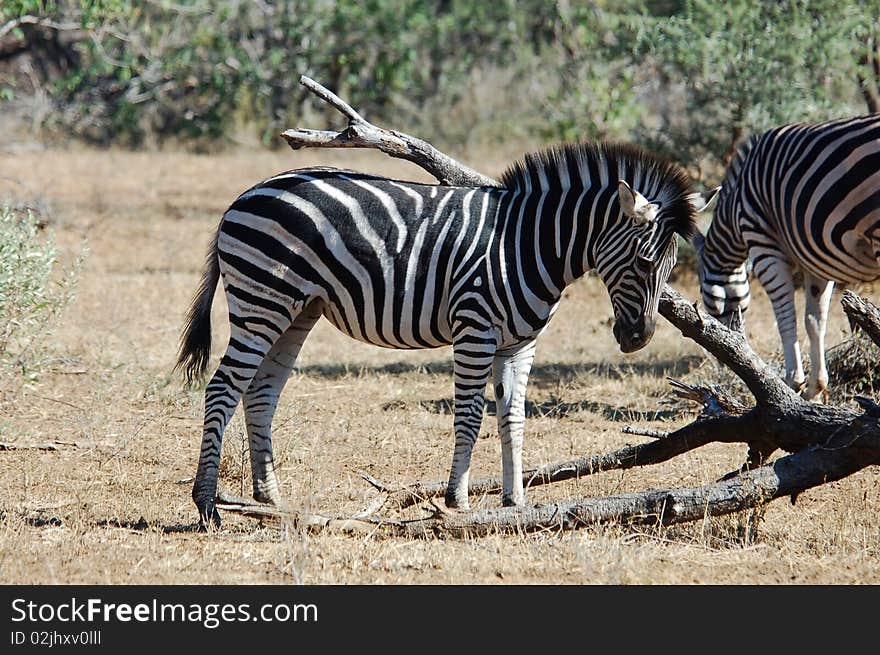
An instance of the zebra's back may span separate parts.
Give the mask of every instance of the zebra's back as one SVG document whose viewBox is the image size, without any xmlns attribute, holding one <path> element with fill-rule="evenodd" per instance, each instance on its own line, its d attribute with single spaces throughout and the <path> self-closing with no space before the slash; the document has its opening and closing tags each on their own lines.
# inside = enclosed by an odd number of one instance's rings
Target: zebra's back
<svg viewBox="0 0 880 655">
<path fill-rule="evenodd" d="M 783 251 L 791 263 L 818 277 L 844 283 L 875 280 L 880 274 L 880 114 L 810 124 L 792 124 L 769 130 L 758 139 L 744 164 L 739 185 L 743 212 L 743 235 L 758 258 L 762 248 Z"/>
<path fill-rule="evenodd" d="M 488 248 L 487 221 L 494 220 L 492 190 L 485 188 L 442 187 L 395 180 L 331 168 L 291 170 L 263 181 L 238 197 L 223 216 L 218 237 L 220 264 L 234 315 L 237 298 L 247 299 L 251 315 L 255 305 L 264 309 L 264 320 L 284 319 L 283 303 L 321 299 L 325 317 L 340 330 L 361 341 L 390 348 L 432 348 L 452 343 L 449 308 L 457 283 L 475 268 Z"/>
</svg>

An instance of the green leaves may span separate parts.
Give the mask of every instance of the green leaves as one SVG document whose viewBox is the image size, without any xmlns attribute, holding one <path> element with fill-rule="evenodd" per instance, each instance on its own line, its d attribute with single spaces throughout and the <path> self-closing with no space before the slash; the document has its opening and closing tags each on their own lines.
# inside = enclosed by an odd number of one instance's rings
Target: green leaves
<svg viewBox="0 0 880 655">
<path fill-rule="evenodd" d="M 52 279 L 57 260 L 56 248 L 52 236 L 42 231 L 36 218 L 31 211 L 19 212 L 4 206 L 0 208 L 0 376 L 11 370 L 30 372 L 35 368 L 36 353 L 40 350 L 39 339 L 48 333 L 51 320 L 71 301 L 82 257 L 70 271 L 62 273 L 58 279 Z"/>
<path fill-rule="evenodd" d="M 299 74 L 307 74 L 335 91 L 366 116 L 454 147 L 464 146 L 478 129 L 509 140 L 612 138 L 638 141 L 689 164 L 721 164 L 740 137 L 776 124 L 864 112 L 863 91 L 880 94 L 869 51 L 880 35 L 880 1 L 788 0 L 755 3 L 750 0 L 597 0 L 590 2 L 423 0 L 364 0 L 356 3 L 313 0 L 243 3 L 82 0 L 62 3 L 19 0 L 0 3 L 0 19 L 11 26 L 5 38 L 25 41 L 56 107 L 46 115 L 59 128 L 97 142 L 131 145 L 182 137 L 210 144 L 245 127 L 276 144 L 278 131 L 308 121 L 313 127 L 340 120 L 298 85 Z"/>
<path fill-rule="evenodd" d="M 877 20 L 878 13 L 864 10 L 864 4 L 831 0 L 791 0 L 769 3 L 756 3 L 745 0 L 716 1 L 687 0 L 681 10 L 662 20 L 635 16 L 631 22 L 631 42 L 634 51 L 643 54 L 662 75 L 681 87 L 681 103 L 660 114 L 660 127 L 653 132 L 643 131 L 652 144 L 692 164 L 705 157 L 724 164 L 740 138 L 776 125 L 802 120 L 817 120 L 866 111 L 858 96 L 856 67 L 866 41 L 858 35 L 866 33 Z"/>
</svg>

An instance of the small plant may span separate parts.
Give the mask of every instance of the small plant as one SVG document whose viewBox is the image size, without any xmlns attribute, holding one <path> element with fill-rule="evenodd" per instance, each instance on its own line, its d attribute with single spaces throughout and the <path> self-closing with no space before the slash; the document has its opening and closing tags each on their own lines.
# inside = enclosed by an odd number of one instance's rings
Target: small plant
<svg viewBox="0 0 880 655">
<path fill-rule="evenodd" d="M 51 233 L 43 229 L 32 211 L 17 211 L 3 205 L 0 209 L 0 378 L 17 374 L 32 378 L 39 372 L 42 340 L 51 330 L 52 322 L 73 299 L 75 287 L 84 256 L 85 250 L 71 269 L 62 272 L 60 276 L 53 275 L 57 259 L 56 245 Z"/>
</svg>

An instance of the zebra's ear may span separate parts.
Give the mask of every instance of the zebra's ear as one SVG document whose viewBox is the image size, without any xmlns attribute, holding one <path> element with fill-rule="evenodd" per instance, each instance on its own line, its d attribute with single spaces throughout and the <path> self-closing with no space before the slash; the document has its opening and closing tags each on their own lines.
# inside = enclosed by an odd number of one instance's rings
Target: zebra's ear
<svg viewBox="0 0 880 655">
<path fill-rule="evenodd" d="M 713 208 L 719 196 L 720 191 L 722 187 L 719 186 L 705 193 L 697 192 L 688 195 L 687 198 L 697 214 L 705 212 Z"/>
<path fill-rule="evenodd" d="M 632 219 L 636 225 L 645 225 L 655 219 L 660 205 L 651 202 L 636 190 L 632 189 L 627 182 L 623 180 L 619 180 L 618 187 L 619 201 L 622 214 L 627 217 Z"/>
</svg>

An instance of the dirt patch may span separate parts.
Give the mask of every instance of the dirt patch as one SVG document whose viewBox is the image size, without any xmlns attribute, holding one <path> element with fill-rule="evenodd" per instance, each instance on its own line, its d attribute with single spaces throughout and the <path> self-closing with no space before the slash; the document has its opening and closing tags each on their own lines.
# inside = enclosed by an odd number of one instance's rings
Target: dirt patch
<svg viewBox="0 0 880 655">
<path fill-rule="evenodd" d="M 56 450 L 22 449 L 0 451 L 0 579 L 5 583 L 362 583 L 371 584 L 476 583 L 713 583 L 879 583 L 880 491 L 876 469 L 801 495 L 794 506 L 779 500 L 767 507 L 756 529 L 745 514 L 646 533 L 611 525 L 567 534 L 497 535 L 477 540 L 416 542 L 283 532 L 229 515 L 218 535 L 198 534 L 190 490 L 201 434 L 202 397 L 171 374 L 185 311 L 196 286 L 208 241 L 223 210 L 239 192 L 275 172 L 318 163 L 363 169 L 405 179 L 427 180 L 420 169 L 370 153 L 249 153 L 206 156 L 82 150 L 50 150 L 0 154 L 0 197 L 41 204 L 67 261 L 75 258 L 85 238 L 89 250 L 76 298 L 49 340 L 50 366 L 36 382 L 9 390 L 0 417 L 0 442 L 55 443 Z M 285 498 L 307 509 L 351 513 L 367 505 L 376 493 L 356 475 L 362 468 L 389 484 L 444 479 L 452 449 L 450 349 L 398 353 L 357 343 L 323 323 L 314 330 L 283 395 L 275 422 L 276 449 Z M 634 439 L 619 430 L 626 423 L 667 429 L 691 420 L 689 408 L 670 402 L 666 376 L 711 380 L 724 376 L 700 349 L 661 320 L 652 344 L 635 355 L 620 355 L 611 333 L 607 292 L 594 276 L 573 284 L 539 345 L 529 389 L 524 461 L 527 467 L 616 448 Z M 742 463 L 745 447 L 712 445 L 650 469 L 608 473 L 529 492 L 533 501 L 709 482 Z M 240 411 L 225 436 L 221 486 L 229 492 L 247 494 L 251 483 Z M 757 286 L 748 318 L 749 339 L 760 354 L 770 357 L 780 348 L 767 298 Z M 500 445 L 490 404 L 473 460 L 472 478 L 500 474 Z M 222 293 L 215 305 L 215 365 L 227 336 Z M 828 334 L 829 346 L 841 341 L 849 332 L 835 298 Z M 675 286 L 696 299 L 694 276 L 682 275 Z M 489 497 L 476 499 L 478 505 L 500 502 Z M 876 299 L 871 286 L 858 291 Z"/>
</svg>

